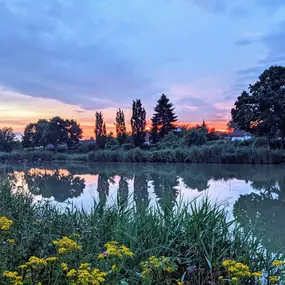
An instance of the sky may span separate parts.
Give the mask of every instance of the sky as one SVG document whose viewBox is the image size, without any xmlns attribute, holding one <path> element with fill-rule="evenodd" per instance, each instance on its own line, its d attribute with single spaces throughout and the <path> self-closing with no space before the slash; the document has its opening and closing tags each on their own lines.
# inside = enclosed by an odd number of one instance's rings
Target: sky
<svg viewBox="0 0 285 285">
<path fill-rule="evenodd" d="M 12 126 L 16 132 L 21 133 L 29 122 L 34 122 L 41 118 L 50 118 L 56 115 L 66 118 L 74 118 L 82 125 L 85 139 L 94 136 L 94 111 L 102 111 L 109 130 L 114 129 L 115 111 L 119 108 L 124 109 L 127 122 L 130 118 L 132 100 L 139 98 L 147 111 L 147 119 L 151 118 L 156 101 L 162 93 L 166 94 L 174 104 L 176 113 L 181 124 L 198 124 L 204 119 L 208 125 L 217 129 L 226 129 L 226 125 L 230 118 L 230 111 L 238 95 L 257 79 L 264 69 L 272 65 L 285 65 L 285 0 L 279 0 L 113 0 L 0 0 L 0 127 Z"/>
</svg>

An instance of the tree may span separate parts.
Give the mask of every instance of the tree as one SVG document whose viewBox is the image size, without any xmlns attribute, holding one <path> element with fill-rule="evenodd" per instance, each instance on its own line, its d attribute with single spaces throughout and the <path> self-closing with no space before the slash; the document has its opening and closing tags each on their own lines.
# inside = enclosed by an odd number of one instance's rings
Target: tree
<svg viewBox="0 0 285 285">
<path fill-rule="evenodd" d="M 106 173 L 99 173 L 98 178 L 98 183 L 97 190 L 99 197 L 99 205 L 102 207 L 104 207 L 106 203 L 107 199 L 107 198 L 109 195 L 109 189 L 110 185 L 108 177 Z"/>
<path fill-rule="evenodd" d="M 15 136 L 16 136 L 11 127 L 2 127 L 4 128 L 0 129 L 0 151 L 2 151 L 9 152 L 13 150 L 13 145 L 15 142 Z"/>
<path fill-rule="evenodd" d="M 160 139 L 162 138 L 171 131 L 175 130 L 175 125 L 173 124 L 177 121 L 177 117 L 174 112 L 174 108 L 172 103 L 170 102 L 169 98 L 167 98 L 165 94 L 162 94 L 158 101 L 156 106 L 154 110 L 155 112 L 152 118 L 152 139 L 155 143 L 158 137 Z"/>
<path fill-rule="evenodd" d="M 104 149 L 105 147 L 106 141 L 107 139 L 106 126 L 103 119 L 103 115 L 102 112 L 96 112 L 95 116 L 96 120 L 95 124 L 95 128 L 96 144 L 97 144 L 99 148 Z"/>
<path fill-rule="evenodd" d="M 79 124 L 74 120 L 65 120 L 57 116 L 49 120 L 43 119 L 38 120 L 37 123 L 31 123 L 26 126 L 24 132 L 22 139 L 22 143 L 24 147 L 45 147 L 49 144 L 53 144 L 56 148 L 60 144 L 66 144 L 69 146 L 79 142 L 82 137 L 82 130 Z"/>
<path fill-rule="evenodd" d="M 58 116 L 51 118 L 48 125 L 48 127 L 44 130 L 44 134 L 45 142 L 52 144 L 56 147 L 60 144 L 62 144 L 67 143 L 68 139 L 68 131 L 66 127 L 66 121 L 60 117 Z"/>
<path fill-rule="evenodd" d="M 279 66 L 273 66 L 264 71 L 259 77 L 258 81 L 254 84 L 249 86 L 249 93 L 245 91 L 238 97 L 234 107 L 231 111 L 232 119 L 232 123 L 237 125 L 239 129 L 243 130 L 255 135 L 266 136 L 269 141 L 272 137 L 281 136 L 282 140 L 282 148 L 284 144 L 285 130 L 285 67 Z"/>
<path fill-rule="evenodd" d="M 35 137 L 35 135 L 37 130 L 36 126 L 38 125 L 35 123 L 31 123 L 27 125 L 24 130 L 24 135 L 22 137 L 22 143 L 25 148 L 29 148 L 30 147 L 34 148 L 36 146 Z"/>
<path fill-rule="evenodd" d="M 127 136 L 126 129 L 125 118 L 123 110 L 119 109 L 116 115 L 116 129 L 117 139 L 120 145 L 124 144 L 126 141 Z"/>
<path fill-rule="evenodd" d="M 132 132 L 133 143 L 137 146 L 138 146 L 142 145 L 145 141 L 145 137 L 146 117 L 146 112 L 144 108 L 142 107 L 141 100 L 137 99 L 136 101 L 133 101 L 132 110 L 131 124 Z"/>
<path fill-rule="evenodd" d="M 67 144 L 69 146 L 73 145 L 74 144 L 78 144 L 79 140 L 82 139 L 82 130 L 80 126 L 75 120 L 71 119 L 72 120 L 67 120 L 65 121 L 68 135 Z"/>
</svg>

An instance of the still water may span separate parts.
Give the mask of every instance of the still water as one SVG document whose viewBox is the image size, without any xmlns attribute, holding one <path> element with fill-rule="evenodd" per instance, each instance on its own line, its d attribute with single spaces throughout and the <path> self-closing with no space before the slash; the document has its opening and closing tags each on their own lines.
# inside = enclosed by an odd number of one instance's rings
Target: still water
<svg viewBox="0 0 285 285">
<path fill-rule="evenodd" d="M 87 209 L 91 207 L 95 200 L 103 204 L 110 204 L 131 197 L 131 201 L 137 205 L 151 203 L 163 209 L 173 209 L 177 201 L 199 199 L 204 195 L 208 195 L 210 199 L 221 202 L 228 210 L 230 216 L 237 219 L 241 224 L 265 233 L 264 243 L 268 246 L 278 246 L 284 249 L 285 243 L 285 166 L 261 165 L 230 165 L 200 164 L 196 165 L 170 164 L 144 164 L 100 163 L 58 163 L 56 164 L 48 164 L 27 166 L 19 165 L 2 166 L 0 173 L 1 177 L 9 176 L 16 188 L 32 193 L 35 201 L 45 199 L 61 205 L 66 205 L 67 202 L 72 202 Z"/>
</svg>

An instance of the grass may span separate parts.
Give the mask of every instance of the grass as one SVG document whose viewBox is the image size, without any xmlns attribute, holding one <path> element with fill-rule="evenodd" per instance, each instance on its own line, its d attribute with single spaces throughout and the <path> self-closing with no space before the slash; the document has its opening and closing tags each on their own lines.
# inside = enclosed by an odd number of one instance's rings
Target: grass
<svg viewBox="0 0 285 285">
<path fill-rule="evenodd" d="M 143 150 L 140 148 L 135 148 L 128 150 L 124 150 L 121 148 L 113 150 L 109 149 L 93 151 L 87 153 L 77 154 L 58 153 L 39 151 L 30 152 L 16 151 L 9 153 L 0 153 L 0 161 L 4 162 L 27 161 L 35 161 L 39 160 L 44 161 L 50 161 L 54 160 L 61 161 L 79 161 L 102 162 L 152 162 L 173 163 L 177 163 L 181 162 L 186 163 L 210 163 L 233 164 L 281 164 L 285 162 L 285 150 L 275 149 L 269 149 L 265 147 L 245 146 L 241 146 L 230 142 L 226 143 L 216 143 L 215 143 L 203 145 L 204 146 L 178 147 L 158 148 L 150 150 Z"/>
<path fill-rule="evenodd" d="M 71 284 L 159 284 L 229 284 L 226 280 L 234 276 L 223 264 L 224 260 L 239 261 L 234 266 L 242 263 L 249 268 L 245 271 L 256 272 L 266 269 L 264 273 L 265 279 L 270 276 L 282 276 L 283 265 L 273 266 L 274 257 L 260 245 L 259 239 L 253 237 L 250 231 L 246 231 L 239 227 L 235 221 L 229 221 L 223 205 L 213 202 L 206 198 L 201 201 L 194 200 L 188 203 L 178 203 L 173 211 L 162 211 L 158 208 L 127 206 L 128 204 L 119 200 L 111 206 L 105 206 L 95 203 L 92 209 L 87 212 L 72 205 L 68 204 L 64 208 L 60 208 L 47 202 L 34 203 L 32 197 L 27 194 L 20 193 L 12 193 L 8 182 L 3 182 L 0 186 L 0 217 L 4 216 L 13 221 L 9 231 L 0 230 L 0 284 L 27 284 L 31 285 L 46 284 L 50 285 Z M 70 249 L 66 254 L 59 254 L 58 248 L 52 241 L 58 241 L 64 237 L 69 237 Z M 257 278 L 252 276 L 247 278 L 241 276 L 234 284 L 257 284 Z M 106 250 L 104 244 L 108 244 L 107 256 L 101 259 L 97 257 Z M 53 263 L 44 265 L 48 257 L 57 257 Z M 13 272 L 19 272 L 8 278 L 1 277 L 6 270 L 6 276 Z M 17 266 L 24 265 L 29 266 L 21 272 Z M 116 241 L 125 247 L 118 248 L 112 241 Z M 72 249 L 73 244 L 81 246 L 80 250 Z M 84 274 L 89 277 L 83 282 L 81 278 Z M 22 283 L 15 283 L 16 275 Z M 30 260 L 31 255 L 41 259 Z M 95 272 L 92 268 L 99 268 L 100 272 Z M 103 274 L 99 279 L 98 275 Z M 269 284 L 274 283 L 265 281 Z"/>
</svg>

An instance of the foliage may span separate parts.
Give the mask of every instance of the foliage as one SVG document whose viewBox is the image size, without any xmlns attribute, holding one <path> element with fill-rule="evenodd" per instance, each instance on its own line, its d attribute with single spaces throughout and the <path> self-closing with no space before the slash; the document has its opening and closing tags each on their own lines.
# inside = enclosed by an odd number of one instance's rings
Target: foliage
<svg viewBox="0 0 285 285">
<path fill-rule="evenodd" d="M 119 143 L 119 145 L 121 145 L 125 143 L 127 138 L 126 126 L 125 122 L 125 118 L 123 110 L 119 109 L 116 115 L 116 129 L 117 139 Z"/>
<path fill-rule="evenodd" d="M 77 144 L 82 137 L 82 130 L 79 124 L 74 120 L 63 119 L 57 116 L 52 118 L 49 120 L 41 119 L 36 122 L 38 123 L 31 123 L 26 126 L 24 132 L 22 139 L 22 143 L 25 148 L 46 147 L 49 143 L 56 147 L 61 144 L 66 144 L 71 147 L 73 144 Z"/>
<path fill-rule="evenodd" d="M 95 202 L 92 209 L 87 212 L 71 205 L 61 209 L 47 202 L 34 203 L 31 196 L 20 192 L 13 194 L 7 182 L 0 185 L 0 221 L 2 228 L 0 232 L 1 252 L 0 269 L 0 284 L 7 284 L 20 284 L 29 285 L 42 283 L 55 285 L 80 284 L 141 284 L 145 285 L 182 284 L 217 284 L 223 276 L 230 272 L 228 264 L 230 261 L 241 272 L 250 272 L 252 280 L 261 276 L 255 272 L 267 272 L 263 264 L 270 264 L 272 276 L 283 282 L 281 271 L 284 261 L 279 259 L 275 260 L 259 245 L 259 239 L 253 238 L 250 231 L 245 231 L 232 221 L 228 220 L 227 214 L 222 205 L 210 201 L 206 198 L 200 202 L 196 200 L 183 204 L 178 204 L 174 210 L 164 214 L 152 207 L 140 208 L 118 204 L 103 207 Z M 276 281 L 269 277 L 271 284 Z"/>
<path fill-rule="evenodd" d="M 285 134 L 285 88 L 284 90 L 285 82 L 285 67 L 279 66 L 273 66 L 264 71 L 259 77 L 258 81 L 254 84 L 249 86 L 249 93 L 244 90 L 235 103 L 235 107 L 231 111 L 233 124 L 236 124 L 240 129 L 256 135 L 267 136 L 267 139 L 281 135 L 282 141 L 282 147 Z"/>
<path fill-rule="evenodd" d="M 207 137 L 206 138 L 207 132 L 208 131 L 204 128 L 199 128 L 197 129 L 191 129 L 188 131 L 186 133 L 184 137 L 183 144 L 186 146 L 196 145 L 200 146 L 206 143 Z"/>
<path fill-rule="evenodd" d="M 13 147 L 15 143 L 15 136 L 16 136 L 11 127 L 2 127 L 4 128 L 0 129 L 0 151 L 9 152 L 13 150 Z"/>
<path fill-rule="evenodd" d="M 96 144 L 97 144 L 99 148 L 104 149 L 105 147 L 106 141 L 107 139 L 106 124 L 104 123 L 103 116 L 102 112 L 96 112 L 95 117 L 95 128 Z"/>
<path fill-rule="evenodd" d="M 172 103 L 170 102 L 169 98 L 167 98 L 165 94 L 162 94 L 160 98 L 158 99 L 156 107 L 154 109 L 155 113 L 153 114 L 152 121 L 152 139 L 153 143 L 157 143 L 157 139 L 161 139 L 167 134 L 175 129 L 174 123 L 177 121 L 177 117 L 174 112 L 174 108 Z"/>
<path fill-rule="evenodd" d="M 141 100 L 137 99 L 138 100 L 133 101 L 132 110 L 131 124 L 132 132 L 132 136 L 133 142 L 135 146 L 139 146 L 143 144 L 145 141 L 145 137 L 146 117 L 146 112 L 144 108 L 142 107 Z"/>
</svg>

